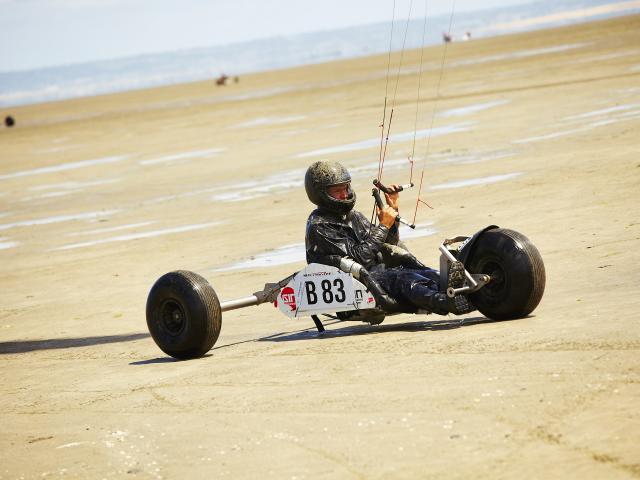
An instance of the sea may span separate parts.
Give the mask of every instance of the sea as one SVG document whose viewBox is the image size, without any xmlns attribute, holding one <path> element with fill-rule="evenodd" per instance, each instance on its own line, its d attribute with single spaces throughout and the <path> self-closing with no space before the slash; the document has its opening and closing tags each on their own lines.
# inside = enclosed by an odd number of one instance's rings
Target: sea
<svg viewBox="0 0 640 480">
<path fill-rule="evenodd" d="M 239 43 L 149 54 L 29 70 L 0 72 L 0 108 L 53 101 L 209 79 L 213 80 L 223 73 L 233 77 L 245 74 L 383 53 L 400 50 L 443 43 L 443 32 L 451 32 L 452 41 L 462 41 L 529 30 L 553 27 L 616 16 L 640 13 L 640 1 L 610 2 L 599 0 L 547 0 L 499 8 L 460 12 L 429 17 L 424 30 L 424 18 L 400 19 L 387 22 L 287 36 L 274 37 Z"/>
</svg>

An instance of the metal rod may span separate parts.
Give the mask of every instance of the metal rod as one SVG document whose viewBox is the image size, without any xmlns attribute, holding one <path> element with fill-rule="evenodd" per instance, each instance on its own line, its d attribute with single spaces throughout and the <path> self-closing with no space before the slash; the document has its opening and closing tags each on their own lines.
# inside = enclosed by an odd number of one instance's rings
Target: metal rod
<svg viewBox="0 0 640 480">
<path fill-rule="evenodd" d="M 242 308 L 249 306 L 259 305 L 260 301 L 255 295 L 250 296 L 224 302 L 223 301 L 220 305 L 221 312 Z"/>
<path fill-rule="evenodd" d="M 405 220 L 401 217 L 397 216 L 396 219 L 399 223 L 401 223 L 407 226 L 412 229 L 414 229 L 416 228 L 415 224 L 412 224 Z"/>
<path fill-rule="evenodd" d="M 382 191 L 388 194 L 391 194 L 395 192 L 399 192 L 404 190 L 405 189 L 410 188 L 414 186 L 414 184 L 412 183 L 401 185 L 398 186 L 396 190 L 394 190 L 384 185 L 379 181 L 377 179 L 373 179 L 373 184 Z"/>
<path fill-rule="evenodd" d="M 372 188 L 372 195 L 374 196 L 376 204 L 381 211 L 384 207 L 380 194 L 378 190 L 374 188 L 373 190 Z M 413 229 L 415 229 L 415 224 L 412 224 L 405 220 L 399 215 L 397 215 L 395 219 L 395 221 L 403 224 Z"/>
<path fill-rule="evenodd" d="M 440 252 L 450 261 L 452 262 L 456 262 L 457 260 L 445 246 L 444 244 L 441 244 L 439 248 Z M 477 287 L 477 282 L 465 268 L 464 270 L 466 279 L 468 280 L 470 284 L 473 288 Z"/>
<path fill-rule="evenodd" d="M 451 287 L 448 288 L 446 292 L 448 297 L 452 298 L 459 294 L 471 291 L 472 289 L 471 287 L 467 286 L 455 289 Z"/>
</svg>

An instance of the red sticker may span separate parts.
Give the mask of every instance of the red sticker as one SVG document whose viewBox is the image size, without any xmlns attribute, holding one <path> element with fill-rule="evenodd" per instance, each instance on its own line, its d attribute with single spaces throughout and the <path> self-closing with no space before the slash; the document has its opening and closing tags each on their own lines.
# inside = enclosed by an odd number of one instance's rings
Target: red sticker
<svg viewBox="0 0 640 480">
<path fill-rule="evenodd" d="M 292 311 L 296 310 L 295 292 L 293 288 L 289 287 L 286 287 L 281 290 L 280 296 L 283 302 L 290 307 Z"/>
</svg>

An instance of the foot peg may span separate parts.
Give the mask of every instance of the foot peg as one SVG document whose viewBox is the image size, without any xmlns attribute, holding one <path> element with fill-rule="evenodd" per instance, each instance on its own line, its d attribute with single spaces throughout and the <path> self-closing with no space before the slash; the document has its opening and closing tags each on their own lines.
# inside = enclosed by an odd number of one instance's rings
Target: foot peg
<svg viewBox="0 0 640 480">
<path fill-rule="evenodd" d="M 450 313 L 459 314 L 469 313 L 475 309 L 464 294 L 456 294 L 456 290 L 460 289 L 464 286 L 465 280 L 465 269 L 463 263 L 459 261 L 454 261 L 450 263 L 449 268 L 447 286 L 448 305 Z"/>
<path fill-rule="evenodd" d="M 455 289 L 461 288 L 464 286 L 465 276 L 465 269 L 463 263 L 459 261 L 452 261 L 449 266 L 448 279 L 447 286 L 448 291 L 450 288 Z"/>
</svg>

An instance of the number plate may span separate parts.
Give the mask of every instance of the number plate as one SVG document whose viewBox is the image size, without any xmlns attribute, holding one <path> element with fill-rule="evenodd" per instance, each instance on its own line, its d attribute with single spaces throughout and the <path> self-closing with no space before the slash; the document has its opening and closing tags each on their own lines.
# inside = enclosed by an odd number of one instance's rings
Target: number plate
<svg viewBox="0 0 640 480">
<path fill-rule="evenodd" d="M 330 272 L 323 271 L 304 273 L 297 278 L 295 290 L 302 293 L 299 309 L 304 310 L 323 310 L 330 308 L 342 307 L 355 296 L 350 275 L 341 271 L 335 272 Z"/>
<path fill-rule="evenodd" d="M 278 296 L 278 306 L 281 311 L 290 317 L 372 308 L 376 306 L 374 298 L 364 285 L 349 274 L 336 268 L 319 264 L 310 264 L 296 275 L 280 292 Z"/>
</svg>

